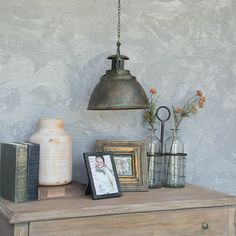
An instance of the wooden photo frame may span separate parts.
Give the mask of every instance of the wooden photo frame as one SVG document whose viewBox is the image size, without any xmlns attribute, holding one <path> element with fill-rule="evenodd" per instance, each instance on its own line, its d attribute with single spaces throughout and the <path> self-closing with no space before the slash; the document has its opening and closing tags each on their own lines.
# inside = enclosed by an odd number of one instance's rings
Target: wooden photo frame
<svg viewBox="0 0 236 236">
<path fill-rule="evenodd" d="M 103 152 L 112 152 L 121 186 L 122 191 L 148 191 L 147 166 L 147 161 L 145 149 L 145 141 L 128 141 L 106 140 L 96 140 L 96 151 Z"/>
<path fill-rule="evenodd" d="M 113 197 L 117 197 L 122 195 L 121 188 L 112 154 L 113 153 L 97 152 L 95 153 L 84 153 L 84 159 L 87 172 L 89 180 L 89 185 L 92 195 L 93 199 L 99 199 Z"/>
</svg>

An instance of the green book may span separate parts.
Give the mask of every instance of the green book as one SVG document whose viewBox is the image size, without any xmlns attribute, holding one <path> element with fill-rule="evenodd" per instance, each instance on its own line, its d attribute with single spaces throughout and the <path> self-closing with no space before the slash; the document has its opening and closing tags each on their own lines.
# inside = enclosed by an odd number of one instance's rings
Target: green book
<svg viewBox="0 0 236 236">
<path fill-rule="evenodd" d="M 2 196 L 1 193 L 1 188 L 2 184 L 1 183 L 2 182 L 1 179 L 2 181 L 1 170 L 1 146 L 0 144 L 0 198 Z"/>
<path fill-rule="evenodd" d="M 1 146 L 1 196 L 6 199 L 16 202 L 23 202 L 27 200 L 27 192 L 26 188 L 27 180 L 27 144 L 11 143 L 2 143 Z"/>
</svg>

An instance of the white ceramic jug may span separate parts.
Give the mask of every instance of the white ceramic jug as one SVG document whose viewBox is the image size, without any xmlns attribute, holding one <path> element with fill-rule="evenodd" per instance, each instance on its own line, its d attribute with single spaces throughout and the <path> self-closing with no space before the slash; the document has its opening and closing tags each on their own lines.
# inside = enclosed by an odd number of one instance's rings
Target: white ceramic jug
<svg viewBox="0 0 236 236">
<path fill-rule="evenodd" d="M 72 140 L 70 136 L 64 131 L 64 122 L 62 119 L 46 118 L 41 118 L 39 121 L 39 128 L 37 132 L 30 137 L 30 141 L 40 144 L 40 153 L 39 176 L 39 185 L 63 185 L 71 182 L 72 178 Z"/>
</svg>

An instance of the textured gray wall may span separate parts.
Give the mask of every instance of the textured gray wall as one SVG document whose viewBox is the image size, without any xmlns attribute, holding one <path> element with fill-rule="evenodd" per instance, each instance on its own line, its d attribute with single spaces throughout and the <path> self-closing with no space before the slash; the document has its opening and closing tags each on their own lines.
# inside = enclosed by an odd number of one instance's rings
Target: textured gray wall
<svg viewBox="0 0 236 236">
<path fill-rule="evenodd" d="M 38 118 L 43 116 L 60 117 L 64 118 L 67 132 L 73 137 L 74 177 L 85 180 L 85 172 L 82 161 L 82 152 L 93 151 L 95 139 L 108 139 L 139 140 L 145 138 L 147 128 L 142 121 L 142 111 L 99 112 L 86 110 L 89 97 L 100 76 L 110 67 L 106 57 L 115 52 L 116 28 L 116 1 L 106 0 L 40 0 L 0 0 L 0 133 L 0 142 L 25 140 L 36 130 Z M 236 107 L 236 0 L 127 0 L 123 2 L 122 19 L 122 52 L 131 58 L 127 66 L 147 91 L 153 86 L 158 88 L 160 96 L 159 105 L 180 104 L 197 89 L 205 91 L 207 98 L 206 107 L 194 117 L 184 121 L 181 127 L 188 157 L 187 176 L 188 181 L 229 193 L 236 194 L 236 127 L 235 123 Z"/>
</svg>

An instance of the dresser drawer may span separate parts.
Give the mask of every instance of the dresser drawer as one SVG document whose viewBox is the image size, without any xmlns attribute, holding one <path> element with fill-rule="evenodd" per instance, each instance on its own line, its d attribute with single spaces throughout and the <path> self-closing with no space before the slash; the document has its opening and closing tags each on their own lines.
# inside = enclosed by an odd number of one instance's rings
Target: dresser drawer
<svg viewBox="0 0 236 236">
<path fill-rule="evenodd" d="M 228 208 L 218 207 L 213 208 L 192 209 L 184 210 L 180 210 L 164 211 L 144 213 L 127 214 L 107 216 L 102 216 L 79 218 L 50 221 L 34 222 L 30 224 L 30 236 L 110 236 L 198 236 L 202 235 L 207 236 L 211 235 L 214 236 L 224 236 L 228 235 Z"/>
</svg>

